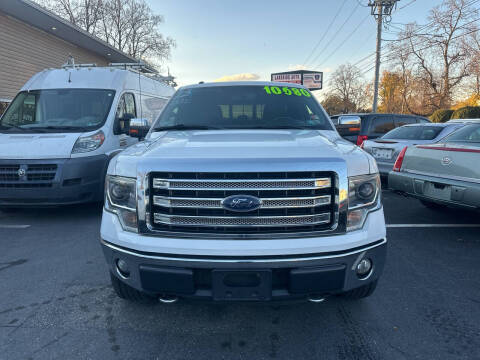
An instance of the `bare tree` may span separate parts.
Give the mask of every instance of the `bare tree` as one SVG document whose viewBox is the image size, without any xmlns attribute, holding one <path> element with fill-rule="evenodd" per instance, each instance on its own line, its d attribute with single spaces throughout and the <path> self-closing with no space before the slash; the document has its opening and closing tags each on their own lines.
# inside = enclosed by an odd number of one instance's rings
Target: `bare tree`
<svg viewBox="0 0 480 360">
<path fill-rule="evenodd" d="M 429 25 L 422 27 L 416 24 L 411 24 L 399 36 L 399 43 L 396 50 L 397 64 L 403 67 L 402 72 L 404 77 L 409 71 L 415 78 L 423 83 L 425 99 L 424 108 L 430 111 L 441 108 L 447 108 L 451 105 L 454 91 L 469 74 L 468 70 L 470 65 L 471 55 L 465 45 L 466 34 L 471 33 L 478 13 L 467 0 L 444 0 L 442 4 L 433 8 L 430 12 L 429 19 Z M 398 55 L 403 53 L 400 65 Z M 415 86 L 419 86 L 418 82 Z"/>
<path fill-rule="evenodd" d="M 480 96 L 480 35 L 478 31 L 474 31 L 466 38 L 465 47 L 470 56 L 470 62 L 468 68 L 471 78 L 467 88 L 467 91 L 477 96 Z"/>
<path fill-rule="evenodd" d="M 164 20 L 162 16 L 153 14 L 147 3 L 143 0 L 109 0 L 106 4 L 105 16 L 103 20 L 104 37 L 107 41 L 123 51 L 136 58 L 150 58 L 157 57 L 161 59 L 165 59 L 169 57 L 171 48 L 175 46 L 175 41 L 169 37 L 164 38 L 162 34 L 158 31 L 158 27 L 162 24 Z"/>
<path fill-rule="evenodd" d="M 339 66 L 332 74 L 329 82 L 330 90 L 329 94 L 327 94 L 327 98 L 339 100 L 343 107 L 343 112 L 351 112 L 358 111 L 367 107 L 368 99 L 367 85 L 360 70 L 356 67 L 350 64 L 345 64 Z"/>
<path fill-rule="evenodd" d="M 38 0 L 39 3 L 60 16 L 90 33 L 97 35 L 99 30 L 104 13 L 104 0 Z"/>
<path fill-rule="evenodd" d="M 128 54 L 133 57 L 155 63 L 161 62 L 169 58 L 171 51 L 177 44 L 171 37 L 165 37 L 160 33 L 159 28 L 164 21 L 162 16 L 154 14 L 145 0 L 35 0 L 43 6 L 83 29 L 99 37 L 116 48 Z"/>
</svg>

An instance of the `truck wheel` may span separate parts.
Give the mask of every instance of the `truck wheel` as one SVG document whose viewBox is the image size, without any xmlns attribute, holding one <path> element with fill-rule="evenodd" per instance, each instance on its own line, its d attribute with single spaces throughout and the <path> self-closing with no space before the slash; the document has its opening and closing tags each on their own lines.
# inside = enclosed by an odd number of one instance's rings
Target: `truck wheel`
<svg viewBox="0 0 480 360">
<path fill-rule="evenodd" d="M 110 272 L 111 283 L 114 290 L 117 296 L 128 301 L 137 302 L 148 304 L 152 304 L 156 302 L 156 298 L 147 294 L 137 290 L 124 283 L 111 273 Z"/>
<path fill-rule="evenodd" d="M 347 299 L 352 300 L 356 300 L 368 297 L 373 294 L 376 288 L 378 281 L 379 280 L 376 280 L 372 282 L 363 286 L 349 291 L 343 294 L 343 296 Z"/>
<path fill-rule="evenodd" d="M 442 210 L 446 208 L 446 206 L 441 204 L 430 201 L 424 200 L 420 200 L 421 203 L 426 207 L 433 210 Z"/>
</svg>

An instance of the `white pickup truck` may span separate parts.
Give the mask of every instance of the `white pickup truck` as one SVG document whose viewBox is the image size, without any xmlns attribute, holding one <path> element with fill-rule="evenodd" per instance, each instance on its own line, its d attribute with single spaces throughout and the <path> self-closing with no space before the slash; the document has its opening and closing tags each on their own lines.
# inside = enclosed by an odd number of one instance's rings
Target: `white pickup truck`
<svg viewBox="0 0 480 360">
<path fill-rule="evenodd" d="M 193 85 L 180 88 L 169 102 L 143 141 L 127 149 L 111 160 L 106 180 L 106 198 L 101 227 L 101 243 L 110 270 L 113 287 L 120 297 L 130 300 L 172 302 L 185 298 L 219 301 L 260 301 L 301 299 L 320 302 L 330 295 L 342 295 L 356 299 L 369 296 L 374 290 L 386 261 L 386 233 L 378 169 L 372 157 L 339 136 L 328 116 L 309 91 L 302 86 L 269 82 L 235 82 Z"/>
</svg>

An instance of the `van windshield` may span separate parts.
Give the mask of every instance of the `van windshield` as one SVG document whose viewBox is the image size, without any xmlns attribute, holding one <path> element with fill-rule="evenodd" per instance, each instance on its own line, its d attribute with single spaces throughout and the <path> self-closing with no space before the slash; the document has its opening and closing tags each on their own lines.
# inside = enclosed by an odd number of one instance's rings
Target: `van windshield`
<svg viewBox="0 0 480 360">
<path fill-rule="evenodd" d="M 153 131 L 198 129 L 198 130 L 221 129 L 306 129 L 333 130 L 331 123 L 311 93 L 305 89 L 288 86 L 279 87 L 275 86 L 242 85 L 240 86 L 216 86 L 180 89 L 171 100 L 154 125 Z"/>
<path fill-rule="evenodd" d="M 105 123 L 116 91 L 110 90 L 86 89 L 50 89 L 48 90 L 36 90 L 19 93 L 0 120 L 0 131 L 17 132 L 81 132 L 93 130 L 101 127 Z"/>
</svg>

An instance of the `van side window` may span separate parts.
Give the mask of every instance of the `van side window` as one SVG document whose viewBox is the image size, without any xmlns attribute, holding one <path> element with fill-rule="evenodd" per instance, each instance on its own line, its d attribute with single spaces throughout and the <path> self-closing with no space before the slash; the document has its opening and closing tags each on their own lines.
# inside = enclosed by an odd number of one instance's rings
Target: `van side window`
<svg viewBox="0 0 480 360">
<path fill-rule="evenodd" d="M 135 103 L 134 95 L 130 93 L 127 93 L 123 95 L 125 103 L 125 110 L 126 114 L 133 115 L 133 117 L 136 117 L 137 115 Z"/>
<path fill-rule="evenodd" d="M 126 93 L 122 95 L 119 101 L 115 117 L 114 128 L 114 135 L 118 135 L 124 132 L 126 125 L 125 121 L 123 121 L 127 114 L 131 117 L 136 117 L 136 109 L 134 95 L 131 93 Z"/>
<path fill-rule="evenodd" d="M 381 116 L 374 118 L 372 132 L 376 134 L 384 134 L 391 130 L 395 127 L 394 122 L 392 117 L 388 116 Z"/>
</svg>

